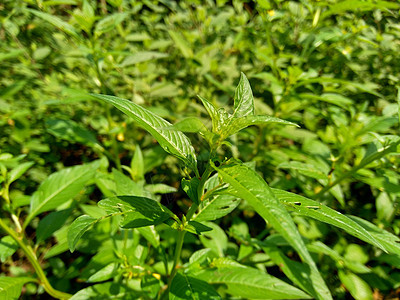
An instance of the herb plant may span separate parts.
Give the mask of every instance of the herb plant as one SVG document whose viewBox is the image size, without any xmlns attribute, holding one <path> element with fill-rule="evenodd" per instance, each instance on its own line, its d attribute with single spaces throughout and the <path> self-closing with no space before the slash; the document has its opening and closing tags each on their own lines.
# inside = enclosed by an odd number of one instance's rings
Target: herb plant
<svg viewBox="0 0 400 300">
<path fill-rule="evenodd" d="M 5 0 L 0 6 L 0 132 L 0 299 L 31 299 L 49 296 L 61 299 L 308 299 L 364 299 L 395 297 L 400 287 L 399 152 L 399 45 L 399 3 L 392 1 L 354 0 L 350 1 L 249 1 L 79 0 L 39 1 Z"/>
</svg>

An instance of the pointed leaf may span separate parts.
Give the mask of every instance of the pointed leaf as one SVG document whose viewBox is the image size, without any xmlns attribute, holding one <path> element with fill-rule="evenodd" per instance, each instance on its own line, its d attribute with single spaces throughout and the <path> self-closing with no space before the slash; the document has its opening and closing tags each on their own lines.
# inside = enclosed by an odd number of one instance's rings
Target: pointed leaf
<svg viewBox="0 0 400 300">
<path fill-rule="evenodd" d="M 116 169 L 113 169 L 112 171 L 114 179 L 116 186 L 116 194 L 119 195 L 124 195 L 141 196 L 143 195 L 143 191 L 141 187 L 130 178 L 125 175 L 121 172 Z"/>
<path fill-rule="evenodd" d="M 100 161 L 95 161 L 95 162 L 88 164 L 66 168 L 52 174 L 40 185 L 38 189 L 33 195 L 31 199 L 30 212 L 24 223 L 25 228 L 35 216 L 43 212 L 55 209 L 62 204 L 71 199 L 80 192 L 88 181 L 93 178 L 97 169 L 100 165 Z"/>
<path fill-rule="evenodd" d="M 76 245 L 79 240 L 88 229 L 94 224 L 98 221 L 98 219 L 91 217 L 87 215 L 83 215 L 75 219 L 75 220 L 70 226 L 68 230 L 68 236 L 67 234 L 68 244 L 69 248 L 71 252 L 74 252 Z"/>
<path fill-rule="evenodd" d="M 108 282 L 97 284 L 91 286 L 83 289 L 78 292 L 71 297 L 70 300 L 92 300 L 121 299 L 139 299 L 141 295 L 137 294 L 137 292 L 119 283 L 112 282 Z"/>
<path fill-rule="evenodd" d="M 182 53 L 185 58 L 189 58 L 193 57 L 193 51 L 191 47 L 181 34 L 177 32 L 170 30 L 168 32 L 175 43 L 175 44 L 179 49 Z"/>
<path fill-rule="evenodd" d="M 39 221 L 38 228 L 37 226 L 36 233 L 36 237 L 37 243 L 41 242 L 48 238 L 56 231 L 62 227 L 70 215 L 72 210 L 73 209 L 67 209 L 63 210 L 52 212 Z"/>
<path fill-rule="evenodd" d="M 272 189 L 277 198 L 284 204 L 286 205 L 287 209 L 292 210 L 301 215 L 313 218 L 320 221 L 340 228 L 344 230 L 348 233 L 366 242 L 376 246 L 386 251 L 386 248 L 364 228 L 348 217 L 316 201 L 292 193 L 277 189 Z"/>
<path fill-rule="evenodd" d="M 58 28 L 68 34 L 76 38 L 76 39 L 80 39 L 80 37 L 78 33 L 72 25 L 55 16 L 39 11 L 31 9 L 26 9 L 26 10 L 40 18 L 50 23 L 54 26 Z"/>
<path fill-rule="evenodd" d="M 143 155 L 140 147 L 138 146 L 140 145 L 136 145 L 135 150 L 135 152 L 130 165 L 131 169 L 132 177 L 136 182 L 143 179 L 144 177 L 145 172 L 144 169 L 144 164 Z"/>
<path fill-rule="evenodd" d="M 227 286 L 227 293 L 236 297 L 240 297 L 246 299 L 308 299 L 312 298 L 297 288 L 290 285 L 279 279 L 259 270 L 241 265 L 236 262 L 224 258 L 213 260 L 212 265 L 217 267 L 215 268 L 206 269 L 195 273 L 196 278 L 202 279 L 212 284 L 223 284 Z"/>
<path fill-rule="evenodd" d="M 281 119 L 278 118 L 265 115 L 259 115 L 255 116 L 251 115 L 247 115 L 249 116 L 240 117 L 232 120 L 227 127 L 222 133 L 223 139 L 224 139 L 231 135 L 236 133 L 245 128 L 252 125 L 261 125 L 265 124 L 276 123 L 286 125 L 296 126 L 299 127 L 297 124 Z"/>
<path fill-rule="evenodd" d="M 323 180 L 328 179 L 328 176 L 320 170 L 316 169 L 314 165 L 304 163 L 297 161 L 287 161 L 289 162 L 284 162 L 278 165 L 278 168 L 294 170 L 298 171 L 301 174 L 312 178 L 319 179 Z"/>
<path fill-rule="evenodd" d="M 185 226 L 185 230 L 190 232 L 196 234 L 200 235 L 202 232 L 205 232 L 213 230 L 213 229 L 199 222 L 193 221 L 189 221 L 187 225 Z"/>
<path fill-rule="evenodd" d="M 190 118 L 186 118 L 171 126 L 164 129 L 171 130 L 173 130 L 185 132 L 196 133 L 207 132 L 208 130 L 199 118 L 195 117 L 188 117 Z"/>
<path fill-rule="evenodd" d="M 95 98 L 106 102 L 112 104 L 117 108 L 132 118 L 147 131 L 158 141 L 165 151 L 177 157 L 194 170 L 196 170 L 196 165 L 197 163 L 194 150 L 189 139 L 181 131 L 173 131 L 162 129 L 172 125 L 172 124 L 144 108 L 130 101 L 113 96 L 90 94 Z"/>
<path fill-rule="evenodd" d="M 128 13 L 115 13 L 105 17 L 98 22 L 95 27 L 95 32 L 96 36 L 99 36 L 103 34 L 112 30 L 123 21 L 127 16 L 128 18 Z"/>
<path fill-rule="evenodd" d="M 35 279 L 26 277 L 0 277 L 0 299 L 9 300 L 17 300 L 21 297 L 20 296 L 22 290 L 22 287 L 28 282 L 35 282 Z"/>
<path fill-rule="evenodd" d="M 127 228 L 134 228 L 159 224 L 171 218 L 176 219 L 178 218 L 169 210 L 164 206 L 158 202 L 149 198 L 132 196 L 119 196 L 102 200 L 98 203 L 99 207 L 103 208 L 109 213 L 119 213 L 123 215 L 124 219 L 121 224 L 122 227 Z"/>
<path fill-rule="evenodd" d="M 244 73 L 241 73 L 240 81 L 235 91 L 234 104 L 234 108 L 233 117 L 236 118 L 243 117 L 249 115 L 254 115 L 254 100 L 250 84 L 247 78 Z"/>
<path fill-rule="evenodd" d="M 34 162 L 27 162 L 19 164 L 8 173 L 8 183 L 10 184 L 21 177 L 26 171 L 34 165 Z"/>
<path fill-rule="evenodd" d="M 189 276 L 183 273 L 177 273 L 173 279 L 171 285 L 169 296 L 169 300 L 200 300 L 205 299 L 216 300 L 222 299 L 212 286 L 205 281 Z"/>
<path fill-rule="evenodd" d="M 119 273 L 118 270 L 120 266 L 120 264 L 116 262 L 112 262 L 99 270 L 88 278 L 87 282 L 98 282 L 105 281 L 114 277 Z"/>
<path fill-rule="evenodd" d="M 277 230 L 298 253 L 303 260 L 308 263 L 311 268 L 317 270 L 315 263 L 311 257 L 290 215 L 279 201 L 267 183 L 254 171 L 250 168 L 242 164 L 231 164 L 220 167 L 214 167 L 225 182 L 230 185 L 227 192 L 235 196 L 246 200 L 256 211 L 263 218 Z M 318 282 L 312 282 L 316 286 L 322 284 L 325 291 L 325 299 L 330 299 L 331 297 L 329 290 L 325 285 L 321 276 L 317 276 Z"/>
<path fill-rule="evenodd" d="M 139 51 L 141 52 L 137 52 L 132 55 L 126 57 L 123 62 L 118 66 L 122 68 L 123 68 L 128 66 L 137 64 L 139 63 L 157 59 L 162 58 L 168 57 L 168 55 L 169 54 L 152 51 Z"/>
</svg>

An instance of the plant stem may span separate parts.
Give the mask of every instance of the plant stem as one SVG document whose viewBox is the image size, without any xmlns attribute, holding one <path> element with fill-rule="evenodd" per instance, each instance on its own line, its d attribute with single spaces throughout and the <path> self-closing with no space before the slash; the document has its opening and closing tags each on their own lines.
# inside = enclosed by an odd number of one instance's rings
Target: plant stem
<svg viewBox="0 0 400 300">
<path fill-rule="evenodd" d="M 170 288 L 171 284 L 174 277 L 177 272 L 177 268 L 181 254 L 182 249 L 183 245 L 184 238 L 186 231 L 182 229 L 178 231 L 177 243 L 176 244 L 174 256 L 174 262 L 173 267 L 170 274 L 168 281 L 168 291 Z"/>
<path fill-rule="evenodd" d="M 39 278 L 40 283 L 44 288 L 47 293 L 51 296 L 58 299 L 68 299 L 73 295 L 63 292 L 59 291 L 53 288 L 47 278 L 31 246 L 27 245 L 26 240 L 23 235 L 23 233 L 19 234 L 7 226 L 7 224 L 0 218 L 0 227 L 16 241 L 25 254 L 27 258 L 33 267 L 36 273 Z"/>
</svg>

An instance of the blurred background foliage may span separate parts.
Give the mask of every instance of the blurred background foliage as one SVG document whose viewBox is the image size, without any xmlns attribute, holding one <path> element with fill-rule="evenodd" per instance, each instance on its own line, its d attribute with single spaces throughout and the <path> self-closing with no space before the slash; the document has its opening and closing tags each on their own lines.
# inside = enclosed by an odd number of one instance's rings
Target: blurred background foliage
<svg viewBox="0 0 400 300">
<path fill-rule="evenodd" d="M 200 94 L 221 108 L 232 104 L 234 89 L 242 71 L 249 78 L 256 101 L 256 112 L 276 116 L 299 124 L 300 128 L 275 126 L 251 127 L 230 139 L 231 144 L 218 154 L 222 157 L 231 155 L 244 161 L 255 161 L 257 169 L 272 187 L 288 190 L 316 199 L 342 212 L 362 217 L 397 235 L 400 231 L 399 209 L 400 193 L 397 147 L 385 148 L 398 134 L 399 126 L 400 22 L 398 1 L 350 0 L 346 1 L 322 0 L 283 1 L 279 0 L 242 1 L 103 0 L 97 1 L 64 0 L 42 1 L 3 0 L 0 4 L 0 161 L 2 168 L 12 168 L 22 161 L 34 161 L 34 166 L 12 187 L 11 196 L 23 203 L 49 174 L 64 167 L 88 162 L 100 157 L 107 157 L 111 166 L 123 171 L 135 181 L 145 180 L 145 184 L 164 183 L 161 201 L 177 211 L 186 209 L 183 192 L 172 194 L 179 185 L 181 171 L 177 160 L 166 155 L 151 136 L 115 110 L 88 99 L 87 93 L 104 93 L 132 100 L 174 123 L 190 116 L 204 117 L 204 123 L 210 125 L 206 112 L 196 97 Z M 316 254 L 318 264 L 336 299 L 344 299 L 348 290 L 356 299 L 359 286 L 376 299 L 393 294 L 400 285 L 400 257 L 382 253 L 324 225 L 297 217 L 296 221 L 303 236 L 308 239 L 321 241 L 336 251 L 347 263 L 347 268 L 337 273 L 335 265 L 341 263 L 328 255 Z M 263 222 L 243 203 L 239 208 L 219 222 L 233 244 L 240 245 L 243 235 L 264 237 Z M 79 284 L 62 280 L 68 269 L 67 258 L 82 267 L 83 257 L 70 256 L 63 247 L 48 263 L 59 289 L 74 291 Z M 99 200 L 108 190 L 99 184 L 79 197 L 82 204 Z M 207 146 L 196 134 L 191 136 L 198 155 L 207 157 Z M 2 272 L 13 273 L 12 265 L 4 265 Z M 56 239 L 45 244 L 49 248 L 61 241 Z M 138 161 L 144 170 L 137 173 Z"/>
</svg>

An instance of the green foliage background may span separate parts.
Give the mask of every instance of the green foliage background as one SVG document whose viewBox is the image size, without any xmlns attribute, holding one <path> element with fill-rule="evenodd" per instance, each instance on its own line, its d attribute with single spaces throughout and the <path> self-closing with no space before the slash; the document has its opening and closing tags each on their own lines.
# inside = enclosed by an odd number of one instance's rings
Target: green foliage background
<svg viewBox="0 0 400 300">
<path fill-rule="evenodd" d="M 195 116 L 210 128 L 211 122 L 197 95 L 203 96 L 218 107 L 233 107 L 233 97 L 241 72 L 245 73 L 253 90 L 256 113 L 280 118 L 299 124 L 300 128 L 275 124 L 250 127 L 230 137 L 217 156 L 222 160 L 230 156 L 252 164 L 272 188 L 290 191 L 320 202 L 342 213 L 359 217 L 398 236 L 400 232 L 399 208 L 400 194 L 398 148 L 400 87 L 400 31 L 399 2 L 366 0 L 238 1 L 101 0 L 20 1 L 5 0 L 0 3 L 0 159 L 2 191 L 2 219 L 7 215 L 7 202 L 11 201 L 29 238 L 37 247 L 36 252 L 53 286 L 62 291 L 73 294 L 95 282 L 105 281 L 97 294 L 87 288 L 85 297 L 107 296 L 113 285 L 109 280 L 115 277 L 127 284 L 118 287 L 118 296 L 151 299 L 159 295 L 160 283 L 153 280 L 166 275 L 164 265 L 171 261 L 176 241 L 173 229 L 159 224 L 158 233 L 148 230 L 119 230 L 115 221 L 100 223 L 85 235 L 74 253 L 68 251 L 67 229 L 74 219 L 85 213 L 95 220 L 104 214 L 96 205 L 99 200 L 128 190 L 161 202 L 180 217 L 191 205 L 180 186 L 181 177 L 187 172 L 176 158 L 167 155 L 152 137 L 135 123 L 110 106 L 92 100 L 88 93 L 108 94 L 131 100 L 173 123 Z M 334 298 L 379 299 L 400 294 L 400 244 L 392 240 L 393 253 L 389 254 L 325 224 L 295 213 L 293 218 Z M 182 254 L 182 263 L 195 262 L 192 253 L 203 248 L 213 248 L 213 254 L 203 256 L 235 259 L 242 264 L 254 267 L 248 276 L 262 276 L 266 272 L 289 282 L 277 263 L 283 253 L 296 262 L 297 255 L 268 224 L 263 221 L 245 201 L 234 210 L 214 223 L 206 223 L 215 230 L 198 238 L 187 234 Z M 45 210 L 33 205 L 31 195 L 49 175 L 66 167 L 87 163 L 101 159 L 100 172 L 92 176 L 68 197 L 59 199 Z M 1 275 L 22 277 L 17 285 L 23 286 L 31 272 L 22 251 L 2 256 Z M 201 171 L 207 159 L 208 145 L 195 133 L 188 133 L 197 152 Z M 21 297 L 28 299 L 40 298 L 44 290 L 29 282 Z M 233 299 L 231 289 L 216 284 L 217 291 L 226 299 Z M 195 280 L 179 273 L 176 281 Z M 89 167 L 71 172 L 92 174 Z M 169 260 L 162 262 L 161 245 Z M 275 241 L 261 247 L 256 241 Z M 0 247 L 10 248 L 3 237 Z M 47 233 L 46 221 L 52 225 Z"/>
</svg>

